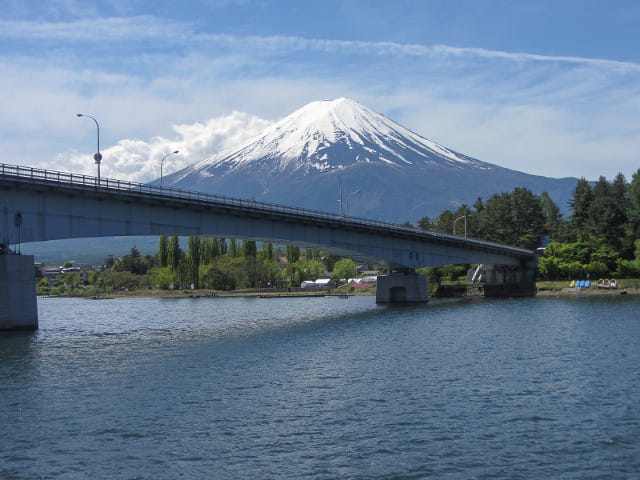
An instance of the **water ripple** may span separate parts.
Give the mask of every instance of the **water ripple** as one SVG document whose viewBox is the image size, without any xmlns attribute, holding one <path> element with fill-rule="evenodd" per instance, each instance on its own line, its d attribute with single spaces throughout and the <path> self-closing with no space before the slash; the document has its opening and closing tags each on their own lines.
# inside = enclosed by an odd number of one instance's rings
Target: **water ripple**
<svg viewBox="0 0 640 480">
<path fill-rule="evenodd" d="M 550 299 L 443 301 L 404 308 L 376 306 L 372 298 L 279 300 L 217 299 L 129 299 L 92 302 L 70 299 L 39 299 L 41 329 L 33 334 L 0 337 L 0 478 L 346 478 L 359 479 L 476 478 L 480 479 L 587 478 L 634 478 L 640 471 L 640 414 L 636 406 L 640 393 L 640 320 L 638 299 Z"/>
</svg>

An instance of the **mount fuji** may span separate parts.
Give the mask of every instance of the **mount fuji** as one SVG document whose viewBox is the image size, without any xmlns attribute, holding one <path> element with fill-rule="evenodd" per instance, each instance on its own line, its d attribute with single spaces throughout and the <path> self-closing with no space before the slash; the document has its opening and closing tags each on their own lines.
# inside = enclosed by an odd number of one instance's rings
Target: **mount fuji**
<svg viewBox="0 0 640 480">
<path fill-rule="evenodd" d="M 577 182 L 575 178 L 557 179 L 527 174 L 481 161 L 456 152 L 423 137 L 351 99 L 340 98 L 309 103 L 241 145 L 218 153 L 198 163 L 164 177 L 163 185 L 181 189 L 243 198 L 338 213 L 341 207 L 344 214 L 399 223 L 439 214 L 454 201 L 472 205 L 480 197 L 486 199 L 494 194 L 525 186 L 538 195 L 545 190 L 563 211 Z"/>
</svg>

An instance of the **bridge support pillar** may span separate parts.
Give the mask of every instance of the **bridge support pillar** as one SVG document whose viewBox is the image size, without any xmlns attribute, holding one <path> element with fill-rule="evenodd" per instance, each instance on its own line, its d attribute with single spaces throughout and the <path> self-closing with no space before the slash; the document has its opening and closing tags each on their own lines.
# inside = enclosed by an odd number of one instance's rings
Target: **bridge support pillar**
<svg viewBox="0 0 640 480">
<path fill-rule="evenodd" d="M 414 271 L 405 271 L 377 277 L 376 298 L 376 303 L 407 303 L 428 302 L 428 294 L 426 277 L 418 274 Z"/>
<path fill-rule="evenodd" d="M 536 296 L 536 288 L 535 281 L 536 269 L 535 265 L 508 266 L 500 265 L 483 265 L 484 297 L 515 297 Z"/>
<path fill-rule="evenodd" d="M 0 259 L 0 331 L 21 330 L 36 330 L 38 326 L 37 303 L 34 264 L 34 257 L 10 254 L 1 254 Z"/>
</svg>

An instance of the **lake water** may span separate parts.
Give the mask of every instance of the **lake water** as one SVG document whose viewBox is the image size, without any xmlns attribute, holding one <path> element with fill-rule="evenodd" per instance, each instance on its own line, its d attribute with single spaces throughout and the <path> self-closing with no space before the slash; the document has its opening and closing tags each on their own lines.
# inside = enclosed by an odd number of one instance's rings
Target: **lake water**
<svg viewBox="0 0 640 480">
<path fill-rule="evenodd" d="M 542 479 L 631 479 L 640 477 L 640 297 L 451 300 L 406 307 L 376 306 L 374 297 L 275 299 L 212 298 L 94 300 L 39 298 L 40 331 L 0 336 L 0 479 L 150 479 L 155 478 L 216 479 Z"/>
</svg>

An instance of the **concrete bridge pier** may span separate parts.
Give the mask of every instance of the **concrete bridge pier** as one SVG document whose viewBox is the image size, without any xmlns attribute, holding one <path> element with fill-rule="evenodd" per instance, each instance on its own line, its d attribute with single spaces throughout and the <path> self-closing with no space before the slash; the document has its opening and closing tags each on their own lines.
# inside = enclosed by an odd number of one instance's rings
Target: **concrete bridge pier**
<svg viewBox="0 0 640 480">
<path fill-rule="evenodd" d="M 536 272 L 536 265 L 523 264 L 519 266 L 497 265 L 482 265 L 482 280 L 484 283 L 484 297 L 515 297 L 536 296 L 536 286 L 535 282 Z"/>
<path fill-rule="evenodd" d="M 7 253 L 0 255 L 0 331 L 36 330 L 38 326 L 38 320 L 34 261 L 34 257 Z"/>
<path fill-rule="evenodd" d="M 376 298 L 376 303 L 409 303 L 428 302 L 428 293 L 426 276 L 418 274 L 412 270 L 408 269 L 400 272 L 393 272 L 388 275 L 380 275 L 377 277 Z"/>
</svg>

